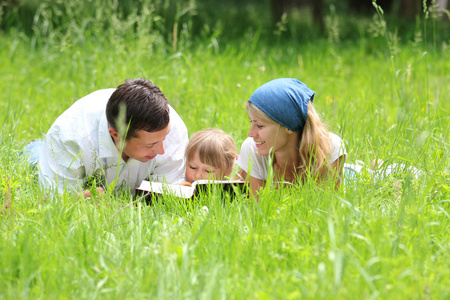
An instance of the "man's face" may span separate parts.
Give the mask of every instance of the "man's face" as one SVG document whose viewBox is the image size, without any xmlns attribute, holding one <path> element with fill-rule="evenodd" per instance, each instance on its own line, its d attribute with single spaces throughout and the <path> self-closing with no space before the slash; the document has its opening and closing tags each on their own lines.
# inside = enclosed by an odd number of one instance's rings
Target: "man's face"
<svg viewBox="0 0 450 300">
<path fill-rule="evenodd" d="M 126 162 L 130 158 L 137 160 L 141 162 L 147 162 L 150 160 L 155 158 L 158 154 L 161 155 L 165 153 L 163 142 L 171 129 L 170 122 L 167 127 L 160 131 L 154 132 L 149 132 L 142 130 L 136 131 L 137 137 L 133 137 L 125 141 L 125 145 L 122 152 L 122 157 Z M 120 148 L 120 139 L 117 133 L 114 129 L 110 129 L 110 133 L 113 138 L 116 145 Z M 117 149 L 120 151 L 122 149 Z"/>
</svg>

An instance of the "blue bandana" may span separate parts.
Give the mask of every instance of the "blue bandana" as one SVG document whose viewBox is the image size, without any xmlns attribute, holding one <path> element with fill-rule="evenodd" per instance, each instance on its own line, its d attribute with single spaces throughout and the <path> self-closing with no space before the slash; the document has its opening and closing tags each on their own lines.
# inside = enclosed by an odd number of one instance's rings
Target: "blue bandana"
<svg viewBox="0 0 450 300">
<path fill-rule="evenodd" d="M 306 122 L 308 110 L 308 102 L 313 100 L 315 92 L 307 87 L 305 84 L 294 78 L 279 78 L 268 82 L 256 89 L 250 98 L 249 101 L 264 112 L 267 115 L 276 122 L 282 125 L 292 131 L 298 132 L 302 132 L 304 126 Z"/>
</svg>

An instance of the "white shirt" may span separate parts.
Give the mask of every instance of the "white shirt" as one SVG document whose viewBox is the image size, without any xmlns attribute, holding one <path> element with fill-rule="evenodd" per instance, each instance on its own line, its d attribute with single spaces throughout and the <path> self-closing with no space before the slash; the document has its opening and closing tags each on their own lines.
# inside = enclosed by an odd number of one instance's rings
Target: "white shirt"
<svg viewBox="0 0 450 300">
<path fill-rule="evenodd" d="M 102 89 L 94 92 L 82 98 L 76 102 L 61 115 L 57 119 L 51 127 L 46 136 L 39 158 L 39 181 L 42 186 L 57 189 L 61 194 L 65 189 L 78 191 L 82 190 L 83 180 L 95 175 L 101 175 L 107 186 L 117 179 L 115 187 L 122 187 L 134 193 L 135 188 L 139 186 L 142 180 L 149 178 L 154 181 L 162 181 L 167 180 L 168 183 L 177 183 L 184 177 L 184 154 L 188 139 L 187 129 L 183 121 L 173 108 L 169 106 L 171 130 L 164 141 L 165 154 L 144 163 L 131 158 L 126 163 L 122 158 L 108 131 L 108 124 L 105 111 L 107 102 L 115 89 Z"/>
<path fill-rule="evenodd" d="M 267 180 L 268 170 L 269 165 L 268 162 L 268 156 L 262 156 L 257 154 L 257 148 L 253 138 L 249 137 L 242 144 L 239 157 L 236 163 L 242 169 L 248 174 L 256 179 Z M 340 137 L 330 132 L 331 141 L 332 145 L 332 152 L 328 160 L 330 164 L 336 161 L 340 157 L 347 154 L 344 143 Z"/>
</svg>

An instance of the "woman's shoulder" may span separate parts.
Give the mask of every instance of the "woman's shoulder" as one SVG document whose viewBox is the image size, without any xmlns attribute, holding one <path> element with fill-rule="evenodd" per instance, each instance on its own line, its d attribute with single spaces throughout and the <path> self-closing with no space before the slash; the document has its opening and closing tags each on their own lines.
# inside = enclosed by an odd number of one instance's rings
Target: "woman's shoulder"
<svg viewBox="0 0 450 300">
<path fill-rule="evenodd" d="M 332 153 L 331 154 L 330 161 L 331 163 L 335 161 L 338 158 L 343 155 L 347 155 L 345 144 L 340 136 L 337 135 L 333 133 L 329 132 L 331 141 L 331 148 Z"/>
<path fill-rule="evenodd" d="M 262 156 L 257 154 L 257 148 L 253 138 L 249 137 L 244 140 L 241 146 L 240 152 L 238 160 L 238 164 L 241 163 L 248 164 L 249 159 L 250 160 L 258 164 L 263 163 L 267 158 L 266 156 Z"/>
<path fill-rule="evenodd" d="M 244 140 L 241 146 L 239 157 L 235 163 L 243 170 L 248 173 L 253 177 L 257 179 L 265 180 L 267 178 L 267 174 L 268 160 L 267 156 L 262 156 L 257 154 L 257 148 L 253 138 L 249 137 Z"/>
<path fill-rule="evenodd" d="M 256 150 L 256 146 L 253 140 L 253 138 L 249 137 L 248 137 L 242 142 L 241 147 L 241 151 L 246 150 L 248 151 L 251 150 L 255 151 Z"/>
<path fill-rule="evenodd" d="M 342 138 L 336 134 L 331 132 L 329 132 L 330 140 L 331 138 L 332 144 L 339 142 L 337 143 L 342 143 Z"/>
</svg>

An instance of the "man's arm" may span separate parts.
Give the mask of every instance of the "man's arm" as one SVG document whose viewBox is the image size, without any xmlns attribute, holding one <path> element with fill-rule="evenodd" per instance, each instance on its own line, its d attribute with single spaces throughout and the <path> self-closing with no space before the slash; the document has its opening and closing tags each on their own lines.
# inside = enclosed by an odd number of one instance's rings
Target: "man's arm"
<svg viewBox="0 0 450 300">
<path fill-rule="evenodd" d="M 45 139 L 41 151 L 39 161 L 39 183 L 45 188 L 50 188 L 62 193 L 66 190 L 77 190 L 81 191 L 82 182 L 85 175 L 85 169 L 81 162 L 81 154 L 78 145 L 66 144 L 61 141 L 58 137 L 48 134 Z"/>
</svg>

